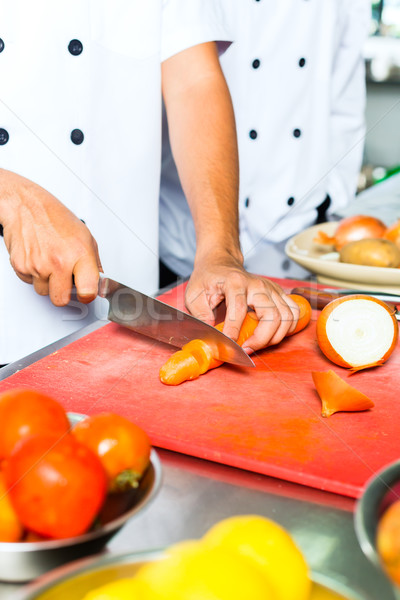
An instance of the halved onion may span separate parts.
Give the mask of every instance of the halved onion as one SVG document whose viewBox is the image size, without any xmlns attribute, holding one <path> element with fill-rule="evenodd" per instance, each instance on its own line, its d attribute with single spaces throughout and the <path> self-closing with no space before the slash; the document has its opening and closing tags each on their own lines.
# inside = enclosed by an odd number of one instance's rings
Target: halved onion
<svg viewBox="0 0 400 600">
<path fill-rule="evenodd" d="M 358 241 L 362 239 L 371 239 L 382 238 L 386 231 L 386 225 L 380 220 L 374 217 L 366 215 L 354 215 L 345 218 L 340 221 L 335 232 L 334 236 L 328 236 L 324 231 L 319 231 L 313 241 L 317 243 L 333 245 L 338 252 L 348 242 Z"/>
<path fill-rule="evenodd" d="M 338 365 L 356 371 L 367 368 L 381 365 L 386 361 L 395 349 L 398 338 L 398 325 L 392 309 L 382 301 L 371 296 L 360 294 L 355 294 L 335 299 L 325 306 L 318 317 L 316 330 L 318 343 L 321 350 L 329 360 Z"/>
</svg>

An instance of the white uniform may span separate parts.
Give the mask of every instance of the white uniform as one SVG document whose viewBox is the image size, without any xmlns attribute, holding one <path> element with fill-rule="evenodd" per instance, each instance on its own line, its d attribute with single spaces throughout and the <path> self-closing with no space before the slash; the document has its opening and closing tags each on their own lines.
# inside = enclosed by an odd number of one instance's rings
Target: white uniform
<svg viewBox="0 0 400 600">
<path fill-rule="evenodd" d="M 86 223 L 98 243 L 104 272 L 111 277 L 147 293 L 154 293 L 158 286 L 158 211 L 161 140 L 161 109 L 160 62 L 186 48 L 208 41 L 231 39 L 220 17 L 218 1 L 212 0 L 57 0 L 0 0 L 1 21 L 0 64 L 2 79 L 0 102 L 0 165 L 32 180 L 51 192 Z M 6 248 L 0 237 L 0 364 L 15 360 L 62 337 L 99 317 L 95 302 L 88 307 L 73 302 L 66 308 L 55 308 L 48 298 L 38 296 L 31 285 L 21 282 L 11 268 Z"/>
<path fill-rule="evenodd" d="M 240 164 L 240 234 L 246 269 L 260 274 L 271 275 L 300 276 L 306 272 L 286 258 L 283 249 L 287 238 L 314 223 L 317 208 L 329 194 L 332 200 L 331 211 L 345 206 L 354 195 L 363 152 L 365 88 L 362 48 L 368 29 L 370 14 L 370 0 L 251 0 L 224 0 L 227 15 L 232 21 L 235 42 L 223 56 L 221 61 L 233 99 L 237 124 Z M 160 256 L 167 266 L 183 278 L 191 274 L 195 250 L 195 238 L 192 220 L 173 165 L 168 140 L 164 137 L 160 211 Z"/>
</svg>

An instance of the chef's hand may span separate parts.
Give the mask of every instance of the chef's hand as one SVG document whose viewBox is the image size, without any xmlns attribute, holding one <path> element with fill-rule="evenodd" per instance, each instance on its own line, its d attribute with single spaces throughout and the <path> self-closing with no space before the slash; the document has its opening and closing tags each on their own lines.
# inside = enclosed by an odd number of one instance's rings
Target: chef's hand
<svg viewBox="0 0 400 600">
<path fill-rule="evenodd" d="M 197 261 L 186 290 L 185 300 L 188 310 L 196 317 L 212 325 L 216 324 L 213 311 L 224 299 L 226 303 L 226 314 L 223 332 L 232 339 L 237 340 L 242 322 L 249 307 L 253 309 L 259 319 L 259 323 L 253 335 L 245 342 L 244 349 L 248 354 L 270 345 L 279 343 L 286 335 L 294 330 L 299 316 L 299 310 L 297 304 L 283 292 L 280 286 L 265 278 L 253 275 L 245 271 L 240 261 L 228 256 L 224 256 L 220 258 L 214 256 L 205 258 Z"/>
<path fill-rule="evenodd" d="M 96 242 L 85 224 L 52 195 L 36 184 L 12 172 L 0 169 L 0 222 L 3 226 L 4 240 L 10 256 L 10 262 L 18 277 L 27 283 L 33 284 L 36 292 L 41 295 L 48 295 L 55 306 L 65 306 L 70 300 L 72 285 L 74 280 L 79 301 L 86 303 L 92 301 L 97 295 L 99 270 L 102 270 Z"/>
</svg>

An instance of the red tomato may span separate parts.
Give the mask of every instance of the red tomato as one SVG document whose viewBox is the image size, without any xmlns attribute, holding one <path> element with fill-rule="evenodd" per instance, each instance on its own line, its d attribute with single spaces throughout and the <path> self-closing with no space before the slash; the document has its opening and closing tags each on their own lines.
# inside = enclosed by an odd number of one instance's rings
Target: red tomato
<svg viewBox="0 0 400 600">
<path fill-rule="evenodd" d="M 54 399 L 35 390 L 21 388 L 9 390 L 0 394 L 0 460 L 8 457 L 18 442 L 22 439 L 34 434 L 51 432 L 60 436 L 69 431 L 70 425 L 66 414 L 62 406 Z"/>
<path fill-rule="evenodd" d="M 129 420 L 119 415 L 112 413 L 101 413 L 86 418 L 74 426 L 72 433 L 80 442 L 86 445 L 98 455 L 107 473 L 109 481 L 109 488 L 113 491 L 135 486 L 149 463 L 151 446 L 149 438 L 145 431 Z"/>
<path fill-rule="evenodd" d="M 107 479 L 103 466 L 97 456 L 88 448 L 80 443 L 70 434 L 60 437 L 52 433 L 35 435 L 21 441 L 7 462 L 4 473 L 12 504 L 20 520 L 26 528 L 43 536 L 53 538 L 65 538 L 80 535 L 89 529 L 103 504 L 106 495 Z"/>
</svg>

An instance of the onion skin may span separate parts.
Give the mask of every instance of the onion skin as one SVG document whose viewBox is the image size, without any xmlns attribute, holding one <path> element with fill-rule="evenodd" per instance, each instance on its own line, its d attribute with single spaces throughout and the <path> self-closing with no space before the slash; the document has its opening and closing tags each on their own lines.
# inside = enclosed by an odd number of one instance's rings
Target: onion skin
<svg viewBox="0 0 400 600">
<path fill-rule="evenodd" d="M 319 231 L 314 241 L 321 244 L 328 244 L 333 245 L 338 252 L 345 245 L 351 242 L 367 238 L 371 239 L 382 238 L 387 230 L 386 225 L 380 220 L 374 217 L 366 215 L 356 215 L 342 219 L 339 223 L 334 236 L 331 237 L 322 231 Z"/>
<path fill-rule="evenodd" d="M 382 365 L 390 356 L 396 347 L 398 339 L 398 324 L 393 311 L 389 306 L 380 300 L 371 296 L 360 294 L 345 296 L 335 299 L 325 306 L 321 312 L 317 320 L 316 329 L 317 338 L 319 346 L 324 355 L 332 362 L 342 367 L 350 369 L 354 372 L 364 369 Z M 327 320 L 331 314 L 338 306 L 344 302 L 352 301 L 357 299 L 367 300 L 378 304 L 387 310 L 392 319 L 394 327 L 394 332 L 392 344 L 385 354 L 377 361 L 373 363 L 355 366 L 345 361 L 341 355 L 334 349 L 329 340 L 326 331 Z"/>
</svg>

